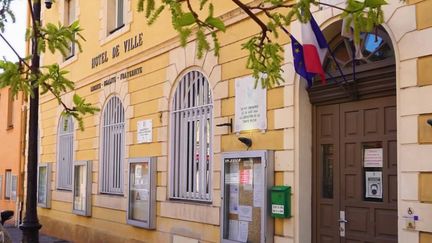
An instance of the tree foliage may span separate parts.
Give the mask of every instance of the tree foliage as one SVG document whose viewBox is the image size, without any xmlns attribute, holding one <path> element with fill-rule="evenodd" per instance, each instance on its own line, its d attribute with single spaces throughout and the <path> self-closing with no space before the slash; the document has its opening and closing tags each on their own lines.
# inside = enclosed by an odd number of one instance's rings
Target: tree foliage
<svg viewBox="0 0 432 243">
<path fill-rule="evenodd" d="M 0 0 L 0 31 L 3 32 L 4 32 L 5 23 L 9 21 L 15 22 L 15 17 L 13 13 L 10 8 L 10 5 L 13 0 Z"/>
<path fill-rule="evenodd" d="M 38 86 L 41 94 L 51 93 L 64 108 L 62 115 L 67 116 L 72 116 L 78 121 L 80 129 L 83 129 L 83 117 L 87 114 L 93 114 L 99 110 L 98 108 L 89 103 L 83 98 L 76 94 L 73 96 L 73 107 L 68 107 L 62 99 L 64 94 L 75 89 L 75 83 L 67 78 L 68 71 L 61 69 L 57 63 L 47 65 L 39 68 L 36 72 L 32 72 L 31 56 L 25 57 L 20 57 L 16 52 L 19 62 L 13 62 L 6 60 L 0 60 L 0 88 L 9 86 L 14 96 L 21 92 L 26 96 L 33 96 L 33 88 Z M 26 41 L 32 40 L 37 42 L 36 51 L 39 55 L 48 51 L 53 54 L 59 52 L 64 57 L 68 56 L 70 46 L 74 45 L 78 46 L 79 51 L 82 51 L 80 41 L 85 41 L 84 37 L 80 34 L 82 30 L 77 20 L 66 27 L 60 23 L 56 24 L 48 23 L 42 26 L 40 23 L 33 21 L 33 26 L 26 31 Z M 4 31 L 4 23 L 11 20 L 14 21 L 13 14 L 10 10 L 10 4 L 12 0 L 0 0 L 0 34 L 4 41 L 7 41 L 2 34 Z"/>
<path fill-rule="evenodd" d="M 349 28 L 353 23 L 354 29 L 354 42 L 360 42 L 360 32 L 370 32 L 384 21 L 382 6 L 388 3 L 384 0 L 346 0 L 345 8 L 343 8 L 315 0 L 288 1 L 284 0 L 267 0 L 255 1 L 249 4 L 244 3 L 251 1 L 231 0 L 248 15 L 261 29 L 260 33 L 252 37 L 243 44 L 242 48 L 248 51 L 247 68 L 251 69 L 256 80 L 256 84 L 260 83 L 263 88 L 270 88 L 283 82 L 282 73 L 283 49 L 274 39 L 279 37 L 279 32 L 290 35 L 288 28 L 292 21 L 297 20 L 304 23 L 311 19 L 311 6 L 328 6 L 342 10 L 341 18 L 347 19 L 345 28 Z M 201 58 L 204 52 L 212 49 L 215 55 L 219 55 L 220 44 L 217 37 L 217 31 L 225 32 L 226 28 L 224 23 L 220 17 L 214 15 L 214 7 L 220 3 L 204 0 L 138 0 L 138 11 L 145 12 L 145 16 L 149 25 L 153 24 L 166 8 L 171 12 L 172 25 L 179 34 L 182 46 L 186 45 L 193 34 L 197 42 L 197 57 Z"/>
</svg>

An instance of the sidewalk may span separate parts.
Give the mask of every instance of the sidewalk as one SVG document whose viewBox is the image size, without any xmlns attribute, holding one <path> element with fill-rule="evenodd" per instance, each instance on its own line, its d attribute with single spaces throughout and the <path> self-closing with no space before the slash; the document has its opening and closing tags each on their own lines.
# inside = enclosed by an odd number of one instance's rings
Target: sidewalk
<svg viewBox="0 0 432 243">
<path fill-rule="evenodd" d="M 22 238 L 22 231 L 18 228 L 13 225 L 9 224 L 5 224 L 4 227 L 12 238 L 13 243 L 20 243 Z M 39 242 L 42 243 L 68 243 L 68 241 L 67 241 L 44 235 L 40 233 L 39 234 Z"/>
</svg>

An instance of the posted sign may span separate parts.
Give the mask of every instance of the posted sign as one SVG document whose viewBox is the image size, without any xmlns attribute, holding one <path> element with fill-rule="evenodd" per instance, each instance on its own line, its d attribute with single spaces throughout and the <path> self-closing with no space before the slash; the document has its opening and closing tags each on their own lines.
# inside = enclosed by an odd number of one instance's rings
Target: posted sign
<svg viewBox="0 0 432 243">
<path fill-rule="evenodd" d="M 152 120 L 143 120 L 137 122 L 137 143 L 151 143 L 152 141 Z"/>
<path fill-rule="evenodd" d="M 364 167 L 383 167 L 383 149 L 381 148 L 369 148 L 364 150 Z"/>
<path fill-rule="evenodd" d="M 251 75 L 246 77 L 235 79 L 235 124 L 234 131 L 239 132 L 245 130 L 251 130 L 255 129 L 264 130 L 267 128 L 266 105 L 266 95 L 267 90 L 262 88 L 259 84 L 255 89 L 255 80 Z"/>
</svg>

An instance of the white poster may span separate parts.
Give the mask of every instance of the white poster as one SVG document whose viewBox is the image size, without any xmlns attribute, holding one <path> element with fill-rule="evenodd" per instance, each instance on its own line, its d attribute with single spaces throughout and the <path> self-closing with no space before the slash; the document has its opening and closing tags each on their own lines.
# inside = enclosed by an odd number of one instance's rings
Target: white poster
<svg viewBox="0 0 432 243">
<path fill-rule="evenodd" d="M 238 208 L 239 214 L 239 220 L 246 221 L 252 221 L 252 206 L 239 205 L 239 210 Z"/>
<path fill-rule="evenodd" d="M 365 197 L 368 198 L 373 198 L 382 199 L 382 172 L 380 171 L 366 171 L 365 175 L 366 189 L 366 193 Z"/>
<path fill-rule="evenodd" d="M 143 120 L 137 122 L 137 143 L 151 143 L 152 141 L 152 120 Z"/>
<path fill-rule="evenodd" d="M 255 89 L 255 79 L 251 76 L 246 76 L 246 77 L 235 79 L 235 126 L 234 131 L 238 132 L 246 130 L 251 130 L 255 129 L 264 130 L 267 128 L 266 104 L 266 100 L 267 90 L 262 88 L 259 84 Z"/>
<path fill-rule="evenodd" d="M 253 183 L 253 206 L 256 207 L 261 207 L 262 205 L 264 194 L 265 194 L 263 190 L 263 176 L 261 164 L 254 164 L 253 173 L 254 182 Z"/>
<path fill-rule="evenodd" d="M 230 168 L 228 173 L 225 174 L 225 183 L 228 184 L 239 184 L 239 164 L 238 162 L 236 163 L 229 163 Z"/>
<path fill-rule="evenodd" d="M 238 184 L 231 184 L 230 187 L 229 204 L 229 213 L 232 214 L 238 214 L 239 200 L 239 188 Z"/>
<path fill-rule="evenodd" d="M 244 221 L 239 221 L 238 228 L 239 233 L 238 236 L 238 241 L 243 242 L 247 242 L 248 236 L 248 227 L 249 223 Z"/>
<path fill-rule="evenodd" d="M 239 232 L 239 221 L 235 220 L 229 220 L 229 224 L 228 239 L 237 241 L 238 240 Z"/>
<path fill-rule="evenodd" d="M 364 150 L 364 167 L 383 167 L 383 149 L 381 148 L 370 148 Z"/>
</svg>

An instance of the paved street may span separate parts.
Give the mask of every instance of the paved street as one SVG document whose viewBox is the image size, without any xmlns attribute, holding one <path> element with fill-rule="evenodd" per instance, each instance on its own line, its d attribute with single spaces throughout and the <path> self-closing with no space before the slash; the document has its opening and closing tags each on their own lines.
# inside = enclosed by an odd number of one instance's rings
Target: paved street
<svg viewBox="0 0 432 243">
<path fill-rule="evenodd" d="M 18 243 L 21 242 L 22 237 L 22 233 L 21 230 L 13 225 L 7 224 L 6 223 L 4 227 L 10 235 L 14 243 Z M 41 234 L 40 235 L 39 240 L 40 238 L 40 243 L 67 243 L 68 241 L 63 240 Z"/>
</svg>

